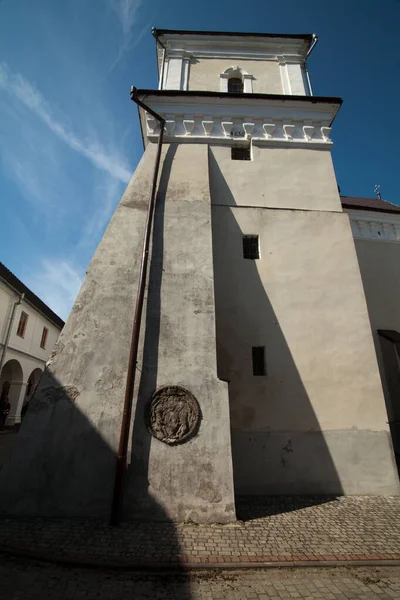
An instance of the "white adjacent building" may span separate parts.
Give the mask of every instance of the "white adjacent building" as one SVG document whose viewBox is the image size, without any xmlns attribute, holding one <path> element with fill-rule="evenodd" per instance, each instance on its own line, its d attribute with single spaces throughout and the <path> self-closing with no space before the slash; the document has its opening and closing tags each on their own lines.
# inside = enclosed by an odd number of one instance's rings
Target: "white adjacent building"
<svg viewBox="0 0 400 600">
<path fill-rule="evenodd" d="M 0 394 L 8 395 L 11 406 L 6 425 L 11 426 L 20 423 L 22 409 L 30 400 L 42 375 L 46 362 L 50 355 L 64 323 L 54 312 L 0 262 Z"/>
</svg>

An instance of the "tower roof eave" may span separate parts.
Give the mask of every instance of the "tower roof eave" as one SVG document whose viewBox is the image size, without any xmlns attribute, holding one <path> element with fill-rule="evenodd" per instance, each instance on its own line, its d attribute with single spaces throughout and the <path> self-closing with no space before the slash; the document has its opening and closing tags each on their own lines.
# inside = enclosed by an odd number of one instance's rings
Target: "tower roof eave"
<svg viewBox="0 0 400 600">
<path fill-rule="evenodd" d="M 246 135 L 252 134 L 253 139 L 268 143 L 276 142 L 321 147 L 329 147 L 332 143 L 329 137 L 332 123 L 342 103 L 341 98 L 331 97 L 303 96 L 291 96 L 280 94 L 234 94 L 223 92 L 135 89 L 135 96 L 151 109 L 166 119 L 166 136 L 172 139 L 178 139 L 182 141 L 215 139 L 228 141 L 230 134 L 239 137 L 246 131 Z M 140 108 L 139 113 L 146 146 L 148 139 L 157 137 L 156 124 L 151 116 L 147 116 L 144 109 Z M 242 133 L 236 132 L 237 126 Z"/>
<path fill-rule="evenodd" d="M 299 102 L 304 105 L 309 104 L 330 104 L 335 107 L 334 114 L 331 123 L 332 123 L 343 101 L 341 97 L 317 96 L 296 95 L 276 94 L 250 93 L 235 94 L 237 93 L 206 91 L 166 90 L 142 89 L 138 89 L 136 93 L 138 97 L 144 101 L 150 96 L 161 98 L 173 97 L 177 99 L 183 99 L 185 98 L 193 100 L 197 98 L 202 99 L 213 99 L 234 100 L 239 102 L 257 100 L 274 101 L 292 104 Z"/>
</svg>

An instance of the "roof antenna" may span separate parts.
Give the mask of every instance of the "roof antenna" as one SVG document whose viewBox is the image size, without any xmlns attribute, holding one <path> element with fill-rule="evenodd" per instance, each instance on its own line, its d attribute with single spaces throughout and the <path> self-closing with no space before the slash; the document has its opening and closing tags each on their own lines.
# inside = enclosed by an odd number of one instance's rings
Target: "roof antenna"
<svg viewBox="0 0 400 600">
<path fill-rule="evenodd" d="M 375 185 L 375 186 L 374 190 L 377 195 L 378 199 L 381 200 L 382 198 L 381 199 L 380 185 Z"/>
</svg>

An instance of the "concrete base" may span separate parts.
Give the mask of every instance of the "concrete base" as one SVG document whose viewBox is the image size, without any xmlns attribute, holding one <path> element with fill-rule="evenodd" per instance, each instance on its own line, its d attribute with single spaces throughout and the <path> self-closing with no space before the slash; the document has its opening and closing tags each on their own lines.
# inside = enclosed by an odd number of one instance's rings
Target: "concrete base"
<svg viewBox="0 0 400 600">
<path fill-rule="evenodd" d="M 144 315 L 132 425 L 133 434 L 123 514 L 128 519 L 143 516 L 156 519 L 190 519 L 200 522 L 235 520 L 235 516 L 227 384 L 216 379 L 215 315 L 207 145 L 172 146 L 164 145 L 147 298 L 147 315 Z M 2 470 L 0 480 L 0 509 L 2 514 L 109 518 L 117 449 L 121 422 L 131 331 L 146 213 L 150 193 L 156 147 L 150 143 L 89 266 L 86 278 L 20 431 L 10 459 Z M 151 437 L 144 421 L 144 408 L 155 389 L 166 385 L 182 385 L 193 393 L 199 402 L 203 417 L 197 436 L 181 446 L 171 447 Z"/>
<path fill-rule="evenodd" d="M 392 450 L 390 436 L 387 432 L 359 431 L 352 430 L 316 432 L 251 432 L 232 430 L 232 440 L 235 487 L 236 493 L 246 495 L 397 495 L 400 491 L 398 478 Z"/>
</svg>

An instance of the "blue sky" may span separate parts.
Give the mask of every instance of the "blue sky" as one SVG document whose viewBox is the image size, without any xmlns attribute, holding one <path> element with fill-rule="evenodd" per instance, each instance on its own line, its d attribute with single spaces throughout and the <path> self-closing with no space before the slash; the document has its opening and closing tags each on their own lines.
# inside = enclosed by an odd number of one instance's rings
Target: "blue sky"
<svg viewBox="0 0 400 600">
<path fill-rule="evenodd" d="M 92 255 L 142 153 L 142 145 L 135 106 L 129 99 L 130 86 L 157 87 L 155 45 L 151 32 L 152 25 L 159 28 L 296 33 L 317 33 L 320 40 L 308 61 L 314 95 L 340 96 L 345 100 L 333 129 L 333 156 L 338 182 L 344 195 L 373 196 L 374 185 L 379 182 L 384 199 L 400 204 L 398 141 L 399 137 L 400 65 L 398 30 L 400 19 L 400 0 L 246 0 L 203 0 L 197 3 L 179 0 L 0 0 L 0 260 L 57 312 L 65 318 L 72 304 Z"/>
</svg>

